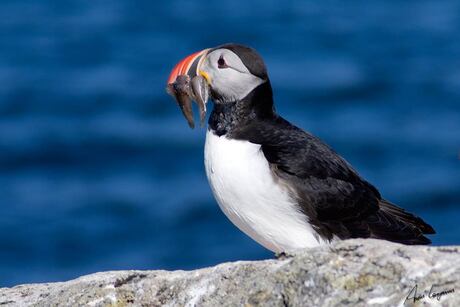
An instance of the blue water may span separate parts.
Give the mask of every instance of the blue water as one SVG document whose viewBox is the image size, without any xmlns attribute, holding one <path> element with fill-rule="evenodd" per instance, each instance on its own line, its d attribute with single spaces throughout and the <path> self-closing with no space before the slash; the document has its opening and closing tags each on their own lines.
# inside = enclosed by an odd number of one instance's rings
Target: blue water
<svg viewBox="0 0 460 307">
<path fill-rule="evenodd" d="M 65 280 L 96 271 L 126 269 L 193 269 L 232 260 L 265 259 L 273 256 L 237 230 L 218 209 L 206 180 L 203 163 L 204 129 L 190 130 L 174 102 L 163 90 L 169 71 L 178 60 L 194 51 L 228 42 L 238 42 L 253 46 L 262 54 L 269 68 L 278 111 L 289 120 L 319 136 L 339 152 L 388 199 L 422 216 L 437 229 L 438 234 L 432 238 L 435 245 L 460 243 L 460 64 L 460 2 L 456 1 L 282 1 L 100 1 L 2 0 L 0 9 L 0 287 L 21 283 Z"/>
</svg>

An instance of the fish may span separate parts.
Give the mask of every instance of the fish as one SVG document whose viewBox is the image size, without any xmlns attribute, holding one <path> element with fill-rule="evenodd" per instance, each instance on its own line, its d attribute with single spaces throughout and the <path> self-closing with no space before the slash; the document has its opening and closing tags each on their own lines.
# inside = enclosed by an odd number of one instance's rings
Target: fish
<svg viewBox="0 0 460 307">
<path fill-rule="evenodd" d="M 174 97 L 188 123 L 189 127 L 193 129 L 195 125 L 193 117 L 191 96 L 190 81 L 190 77 L 187 75 L 179 75 L 173 83 L 168 84 L 167 89 L 168 94 Z"/>
<path fill-rule="evenodd" d="M 167 85 L 167 93 L 171 95 L 175 99 L 188 123 L 189 127 L 193 129 L 195 126 L 192 108 L 192 99 L 198 105 L 200 120 L 200 125 L 203 127 L 206 116 L 206 104 L 209 98 L 209 86 L 205 78 L 200 75 L 195 76 L 191 78 L 187 75 L 179 75 L 174 82 Z"/>
<path fill-rule="evenodd" d="M 206 116 L 206 104 L 209 98 L 209 86 L 205 78 L 200 75 L 193 77 L 191 82 L 192 88 L 192 92 L 194 99 L 198 106 L 200 113 L 200 121 L 201 127 L 203 127 L 205 118 Z"/>
</svg>

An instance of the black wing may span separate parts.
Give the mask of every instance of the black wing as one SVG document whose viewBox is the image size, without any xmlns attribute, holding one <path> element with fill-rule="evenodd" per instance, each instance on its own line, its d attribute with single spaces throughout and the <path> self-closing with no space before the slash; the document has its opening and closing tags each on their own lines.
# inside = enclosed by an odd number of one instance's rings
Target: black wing
<svg viewBox="0 0 460 307">
<path fill-rule="evenodd" d="M 355 170 L 341 157 L 319 139 L 304 131 L 294 126 L 280 117 L 264 121 L 254 121 L 231 134 L 233 138 L 250 140 L 248 141 L 259 144 L 275 175 L 285 181 L 292 188 L 301 210 L 308 216 L 309 221 L 320 236 L 330 241 L 335 235 L 342 239 L 364 237 L 380 238 L 407 244 L 427 244 L 431 242 L 422 233 L 434 233 L 433 229 L 419 218 L 383 200 L 375 187 L 361 178 Z"/>
</svg>

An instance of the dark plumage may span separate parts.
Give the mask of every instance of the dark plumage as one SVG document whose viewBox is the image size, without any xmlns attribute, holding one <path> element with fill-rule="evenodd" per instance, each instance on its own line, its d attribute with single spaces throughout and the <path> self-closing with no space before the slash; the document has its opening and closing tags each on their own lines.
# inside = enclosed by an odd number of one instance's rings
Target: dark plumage
<svg viewBox="0 0 460 307">
<path fill-rule="evenodd" d="M 220 49 L 224 48 L 233 51 L 239 57 L 248 69 L 250 73 L 264 80 L 268 78 L 267 70 L 265 65 L 262 59 L 258 53 L 252 48 L 240 44 L 228 43 L 230 44 L 225 44 L 212 49 L 213 50 Z"/>
<path fill-rule="evenodd" d="M 347 162 L 319 139 L 286 121 L 275 112 L 271 85 L 264 62 L 254 49 L 239 44 L 227 44 L 197 52 L 180 61 L 173 69 L 168 80 L 168 87 L 176 86 L 178 93 L 187 92 L 180 87 L 183 75 L 192 80 L 201 75 L 198 88 L 208 90 L 215 105 L 209 119 L 209 127 L 205 147 L 205 165 L 208 178 L 219 206 L 235 225 L 265 247 L 276 252 L 297 248 L 318 246 L 334 239 L 361 238 L 377 238 L 408 244 L 429 244 L 430 240 L 423 235 L 434 233 L 434 229 L 420 218 L 386 201 L 375 187 L 362 178 Z"/>
<path fill-rule="evenodd" d="M 377 238 L 407 244 L 428 244 L 432 242 L 423 234 L 434 234 L 433 228 L 418 217 L 386 201 L 375 187 L 360 177 L 358 173 L 341 157 L 319 139 L 291 124 L 274 112 L 271 83 L 267 80 L 240 101 L 216 104 L 209 120 L 209 126 L 219 135 L 224 135 L 229 138 L 248 141 L 260 145 L 265 157 L 268 161 L 273 173 L 279 180 L 288 185 L 301 210 L 320 237 L 330 241 L 335 236 L 341 239 L 354 238 Z"/>
</svg>

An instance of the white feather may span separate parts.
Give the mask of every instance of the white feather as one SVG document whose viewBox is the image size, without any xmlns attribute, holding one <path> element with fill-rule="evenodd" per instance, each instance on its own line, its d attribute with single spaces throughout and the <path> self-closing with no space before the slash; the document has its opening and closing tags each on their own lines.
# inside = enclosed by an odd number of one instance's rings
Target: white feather
<svg viewBox="0 0 460 307">
<path fill-rule="evenodd" d="M 207 73 L 210 78 L 210 86 L 223 97 L 227 101 L 233 101 L 240 100 L 246 96 L 255 88 L 265 81 L 260 78 L 251 74 L 238 56 L 233 52 L 224 48 L 215 50 L 206 56 L 205 60 L 203 61 L 201 69 Z M 231 68 L 218 68 L 217 62 L 221 56 Z"/>
<path fill-rule="evenodd" d="M 225 136 L 218 137 L 209 129 L 206 136 L 205 151 L 205 166 L 207 175 L 211 188 L 220 207 L 229 219 L 241 230 L 264 247 L 275 252 L 287 251 L 307 247 L 313 247 L 326 243 L 318 237 L 308 222 L 307 217 L 302 213 L 289 192 L 287 186 L 273 175 L 259 145 L 245 141 L 229 139 Z"/>
</svg>

